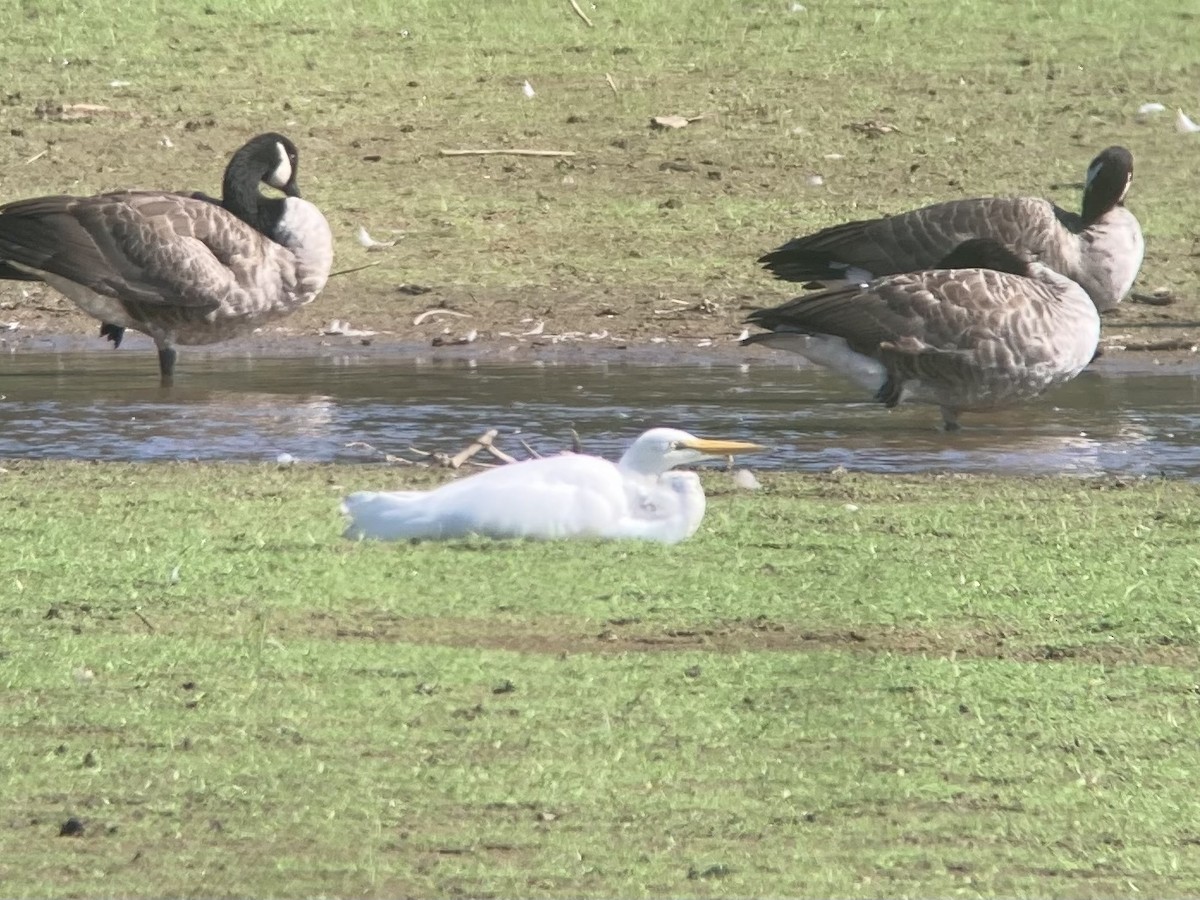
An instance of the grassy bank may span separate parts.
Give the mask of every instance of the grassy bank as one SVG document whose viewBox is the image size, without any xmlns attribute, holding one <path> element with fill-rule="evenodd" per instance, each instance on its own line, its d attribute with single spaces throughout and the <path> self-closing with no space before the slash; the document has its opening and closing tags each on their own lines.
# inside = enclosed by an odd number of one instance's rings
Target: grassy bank
<svg viewBox="0 0 1200 900">
<path fill-rule="evenodd" d="M 0 44 L 9 72 L 0 114 L 0 197 L 94 191 L 132 185 L 216 189 L 226 155 L 248 135 L 269 128 L 287 130 L 301 144 L 304 191 L 327 210 L 339 242 L 339 267 L 376 266 L 333 280 L 322 298 L 285 327 L 310 332 L 333 317 L 405 338 L 435 336 L 445 323 L 410 324 L 416 313 L 442 302 L 468 313 L 484 340 L 544 320 L 546 333 L 607 331 L 624 339 L 736 335 L 745 307 L 776 302 L 790 292 L 759 273 L 752 260 L 789 236 L 833 223 L 960 196 L 1013 193 L 1047 195 L 1076 209 L 1085 166 L 1101 147 L 1118 142 L 1133 149 L 1138 168 L 1130 203 L 1145 225 L 1149 252 L 1139 289 L 1172 288 L 1183 300 L 1172 308 L 1125 307 L 1109 324 L 1110 336 L 1192 326 L 1200 313 L 1190 198 L 1196 139 L 1175 134 L 1170 114 L 1140 122 L 1135 111 L 1150 99 L 1200 115 L 1195 87 L 1200 71 L 1187 35 L 1197 22 L 1191 0 L 1060 2 L 1050 4 L 706 2 L 644 2 L 584 4 L 596 27 L 587 28 L 566 3 L 294 2 L 214 0 L 142 4 L 26 0 L 0 13 Z M 92 326 L 46 293 L 25 297 L 10 285 L 0 296 L 29 329 Z M 573 150 L 570 159 L 442 158 L 441 149 L 514 148 Z M 382 239 L 402 235 L 391 252 L 367 254 L 353 239 L 360 224 Z M 648 118 L 666 113 L 706 117 L 679 131 L 653 132 Z M 64 120 L 58 106 L 102 106 L 78 119 Z M 855 128 L 871 121 L 895 127 L 880 136 Z M 422 297 L 396 291 L 402 283 L 432 288 Z M 527 78 L 538 93 L 527 101 L 520 87 Z"/>
<path fill-rule="evenodd" d="M 356 545 L 339 539 L 341 493 L 429 477 L 376 468 L 10 463 L 0 473 L 0 746 L 0 886 L 11 896 L 881 896 L 1193 896 L 1200 893 L 1197 581 L 1198 488 L 1180 483 L 965 478 L 765 477 L 765 491 L 741 494 L 713 473 L 709 515 L 698 537 L 678 547 L 571 544 Z M 1143 221 L 1149 249 L 1139 289 L 1169 286 L 1183 299 L 1172 307 L 1125 306 L 1105 326 L 1110 336 L 1192 328 L 1200 318 L 1193 207 L 1196 141 L 1135 110 L 1150 99 L 1199 114 L 1191 0 L 1028 4 L 765 2 L 582 2 L 590 29 L 564 3 L 358 2 L 21 0 L 0 10 L 0 198 L 142 186 L 216 190 L 226 155 L 251 133 L 279 128 L 298 140 L 304 193 L 326 208 L 338 241 L 338 267 L 375 266 L 341 278 L 285 328 L 310 332 L 333 318 L 407 339 L 437 335 L 445 322 L 411 326 L 415 313 L 442 303 L 471 315 L 463 331 L 608 331 L 622 338 L 731 336 L 746 308 L 788 296 L 754 268 L 756 255 L 798 232 L 959 195 L 1032 192 L 1076 207 L 1084 166 L 1103 145 L 1125 143 L 1138 161 L 1130 204 Z M 1 316 L 33 331 L 95 328 L 50 291 L 0 284 Z M 441 148 L 574 150 L 570 159 L 442 158 Z M 704 115 L 681 131 L 650 131 L 652 114 Z M 370 255 L 353 241 L 359 224 L 398 245 Z"/>
<path fill-rule="evenodd" d="M 10 895 L 690 895 L 897 895 L 1186 896 L 1200 891 L 1198 700 L 1195 536 L 1200 489 L 1176 482 L 771 476 L 762 493 L 735 492 L 718 472 L 707 479 L 711 510 L 698 537 L 674 548 L 619 544 L 360 545 L 340 540 L 336 500 L 345 490 L 431 480 L 383 468 L 8 463 L 0 481 L 0 667 L 4 680 L 1 752 L 8 827 L 0 831 L 0 880 Z M 81 836 L 58 836 L 70 817 L 82 821 Z"/>
</svg>

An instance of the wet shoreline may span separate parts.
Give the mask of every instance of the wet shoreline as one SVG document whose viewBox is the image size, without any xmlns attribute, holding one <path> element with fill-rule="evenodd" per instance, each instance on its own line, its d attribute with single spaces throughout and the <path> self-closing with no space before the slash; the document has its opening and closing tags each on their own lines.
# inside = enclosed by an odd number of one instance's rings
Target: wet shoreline
<svg viewBox="0 0 1200 900">
<path fill-rule="evenodd" d="M 913 404 L 890 411 L 864 399 L 853 385 L 794 356 L 756 348 L 658 345 L 600 349 L 570 345 L 499 347 L 495 344 L 434 348 L 399 342 L 375 342 L 365 347 L 352 338 L 249 339 L 186 352 L 174 388 L 159 387 L 152 346 L 96 350 L 94 340 L 54 339 L 55 352 L 37 352 L 38 342 L 0 356 L 0 458 L 102 460 L 274 460 L 281 453 L 303 461 L 374 462 L 410 447 L 452 453 L 486 429 L 499 428 L 501 448 L 523 457 L 522 441 L 551 454 L 569 446 L 572 429 L 581 436 L 586 451 L 615 456 L 644 428 L 668 423 L 705 435 L 757 440 L 772 451 L 741 461 L 754 469 L 791 471 L 974 472 L 1141 476 L 1161 474 L 1200 479 L 1200 372 L 1194 355 L 1168 362 L 1139 355 L 1102 358 L 1076 380 L 1022 407 L 964 416 L 962 432 L 945 433 L 935 408 Z"/>
<path fill-rule="evenodd" d="M 318 335 L 275 333 L 253 335 L 212 345 L 180 347 L 179 376 L 186 377 L 188 360 L 321 358 L 344 357 L 368 361 L 403 362 L 470 361 L 492 364 L 552 363 L 557 364 L 627 364 L 645 366 L 753 365 L 792 369 L 817 368 L 799 356 L 755 345 L 743 348 L 735 338 L 705 339 L 666 337 L 650 340 L 628 341 L 609 339 L 501 338 L 490 337 L 467 343 L 448 343 L 432 347 L 428 341 L 402 340 L 389 336 Z M 158 369 L 152 340 L 130 331 L 119 350 L 97 337 L 68 333 L 17 332 L 0 335 L 0 355 L 97 353 L 123 360 L 127 356 L 138 358 L 152 379 Z M 1170 372 L 1174 374 L 1200 373 L 1200 354 L 1187 349 L 1156 351 L 1108 349 L 1089 369 L 1107 374 Z"/>
</svg>

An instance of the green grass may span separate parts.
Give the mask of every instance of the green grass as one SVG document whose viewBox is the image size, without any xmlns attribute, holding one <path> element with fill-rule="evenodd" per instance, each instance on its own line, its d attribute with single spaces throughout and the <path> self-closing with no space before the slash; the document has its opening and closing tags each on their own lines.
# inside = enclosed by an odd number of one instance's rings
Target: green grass
<svg viewBox="0 0 1200 900">
<path fill-rule="evenodd" d="M 762 493 L 734 492 L 718 474 L 707 476 L 711 509 L 699 535 L 680 546 L 572 543 L 359 544 L 340 540 L 336 500 L 345 490 L 437 478 L 382 468 L 12 463 L 0 478 L 0 678 L 0 765 L 8 827 L 0 831 L 0 879 L 10 895 L 248 895 L 699 896 L 1194 895 L 1200 888 L 1200 761 L 1195 537 L 1200 489 L 1180 482 L 768 476 Z M 57 836 L 68 816 L 85 821 L 82 837 Z"/>
<path fill-rule="evenodd" d="M 598 309 L 612 312 L 601 325 L 634 339 L 658 333 L 736 333 L 744 306 L 776 302 L 792 289 L 769 282 L 752 260 L 788 237 L 837 222 L 959 196 L 1014 193 L 1046 195 L 1076 209 L 1084 168 L 1097 151 L 1112 142 L 1130 146 L 1138 163 L 1130 204 L 1144 222 L 1149 250 L 1139 289 L 1169 286 L 1184 299 L 1172 309 L 1126 307 L 1109 328 L 1185 327 L 1200 315 L 1191 212 L 1193 141 L 1174 132 L 1170 114 L 1139 123 L 1136 108 L 1150 99 L 1200 115 L 1194 91 L 1200 69 L 1186 36 L 1198 21 L 1190 0 L 1001 4 L 930 2 L 808 4 L 805 12 L 790 12 L 790 1 L 689 3 L 686 16 L 667 2 L 597 3 L 590 30 L 561 2 L 292 3 L 218 0 L 142 4 L 26 0 L 0 14 L 0 44 L 10 71 L 0 126 L 13 133 L 0 146 L 0 191 L 5 197 L 141 185 L 216 189 L 223 160 L 247 135 L 270 127 L 286 130 L 301 144 L 303 189 L 327 211 L 339 241 L 339 266 L 377 265 L 332 281 L 322 300 L 289 322 L 302 331 L 335 317 L 405 337 L 427 338 L 441 327 L 407 328 L 414 313 L 442 301 L 472 313 L 483 338 L 529 317 L 547 320 L 547 331 L 593 330 Z M 440 148 L 530 147 L 575 150 L 571 160 L 440 158 Z M 116 111 L 74 124 L 37 116 L 40 102 L 104 104 Z M 353 240 L 359 224 L 384 238 L 395 228 L 405 235 L 391 253 L 367 255 Z M 708 116 L 681 132 L 651 133 L 648 118 L 665 112 Z M 717 302 L 682 322 L 654 317 L 668 299 Z M 873 140 L 846 127 L 870 118 L 893 123 L 900 131 Z M 435 293 L 415 299 L 394 293 L 402 282 L 431 286 Z M 6 296 L 18 310 L 33 304 L 9 287 Z M 528 77 L 539 93 L 526 102 L 519 86 Z"/>
<path fill-rule="evenodd" d="M 0 709 L 0 883 L 8 896 L 1119 896 L 1200 894 L 1197 581 L 1200 491 L 1185 483 L 956 478 L 768 477 L 760 494 L 734 493 L 714 474 L 709 515 L 697 538 L 674 548 L 616 544 L 357 545 L 340 540 L 336 498 L 349 489 L 394 485 L 411 475 L 381 468 L 12 464 L 0 476 Z M 736 333 L 743 308 L 787 296 L 754 268 L 753 258 L 795 233 L 959 195 L 1038 193 L 1075 207 L 1085 164 L 1107 143 L 1129 145 L 1138 163 L 1131 201 L 1149 246 L 1139 289 L 1169 285 L 1184 299 L 1170 308 L 1123 307 L 1107 328 L 1188 327 L 1200 314 L 1192 203 L 1196 143 L 1134 113 L 1148 99 L 1197 113 L 1194 4 L 1180 0 L 1000 4 L 933 2 L 741 2 L 597 2 L 590 30 L 563 3 L 360 2 L 19 0 L 0 9 L 0 198 L 142 186 L 216 190 L 224 157 L 251 133 L 279 128 L 301 144 L 301 183 L 334 225 L 340 266 L 378 265 L 332 281 L 322 299 L 287 323 L 300 331 L 335 317 L 405 338 L 435 335 L 441 326 L 408 327 L 414 313 L 443 302 L 472 313 L 483 338 L 535 316 L 551 331 L 607 329 L 624 336 Z M 0 310 L 32 328 L 92 327 L 42 291 L 0 286 Z M 572 160 L 444 159 L 439 148 L 532 147 L 576 150 Z M 367 255 L 352 240 L 356 226 L 405 233 L 392 252 Z M 681 132 L 650 132 L 650 115 L 707 115 Z M 54 103 L 110 106 L 84 122 L 60 122 Z M 874 140 L 846 128 L 871 118 L 900 128 Z M 713 301 L 664 319 L 652 312 L 672 299 Z M 406 281 L 434 288 L 417 298 L 394 292 Z M 85 822 L 81 837 L 58 836 L 70 816 Z"/>
</svg>

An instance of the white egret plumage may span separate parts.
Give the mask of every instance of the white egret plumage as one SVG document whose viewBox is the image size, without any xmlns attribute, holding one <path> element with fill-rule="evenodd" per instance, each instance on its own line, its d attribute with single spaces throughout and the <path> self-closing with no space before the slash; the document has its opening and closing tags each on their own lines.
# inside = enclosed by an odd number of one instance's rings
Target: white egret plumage
<svg viewBox="0 0 1200 900">
<path fill-rule="evenodd" d="M 706 500 L 696 473 L 670 471 L 677 466 L 764 448 L 744 441 L 702 439 L 677 429 L 655 428 L 638 437 L 617 463 L 590 455 L 570 454 L 523 461 L 484 471 L 429 491 L 359 492 L 346 497 L 341 508 L 352 520 L 344 535 L 349 538 L 437 540 L 473 536 L 546 540 L 573 538 L 594 539 L 636 539 L 675 543 L 694 535 L 704 516 Z"/>
</svg>

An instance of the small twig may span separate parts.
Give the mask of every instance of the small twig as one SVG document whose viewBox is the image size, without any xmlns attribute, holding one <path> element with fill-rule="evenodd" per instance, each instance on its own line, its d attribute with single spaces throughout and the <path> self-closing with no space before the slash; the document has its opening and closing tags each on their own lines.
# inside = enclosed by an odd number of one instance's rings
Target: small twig
<svg viewBox="0 0 1200 900">
<path fill-rule="evenodd" d="M 487 447 L 488 447 L 491 441 L 498 433 L 498 429 L 490 429 L 474 441 L 467 447 L 454 456 L 449 459 L 448 464 L 451 468 L 458 469 L 469 459 Z"/>
<path fill-rule="evenodd" d="M 48 150 L 45 149 L 26 160 L 25 163 L 27 165 L 31 164 L 47 154 Z"/>
<path fill-rule="evenodd" d="M 542 454 L 538 453 L 530 444 L 523 439 L 519 441 L 525 450 L 530 454 L 531 458 L 538 459 L 542 458 Z"/>
<path fill-rule="evenodd" d="M 439 154 L 445 157 L 503 155 L 542 157 L 572 157 L 576 155 L 576 151 L 521 149 L 476 149 L 454 150 L 440 149 Z"/>
<path fill-rule="evenodd" d="M 416 462 L 394 455 L 375 447 L 367 442 L 359 441 L 352 441 L 343 446 L 348 449 L 359 449 L 380 455 L 386 463 L 397 463 L 412 466 L 419 465 Z"/>
<path fill-rule="evenodd" d="M 505 465 L 517 463 L 517 459 L 494 447 L 488 447 L 488 453 Z"/>
<path fill-rule="evenodd" d="M 495 437 L 498 433 L 496 429 L 492 429 L 480 438 L 479 441 L 492 456 L 506 464 L 514 463 L 518 461 L 511 456 L 495 447 L 493 442 Z"/>
<path fill-rule="evenodd" d="M 156 629 L 138 609 L 134 609 L 135 614 L 145 626 L 150 633 L 154 633 Z"/>
<path fill-rule="evenodd" d="M 1200 342 L 1195 339 L 1187 337 L 1169 338 L 1160 340 L 1141 342 L 1127 342 L 1123 346 L 1126 351 L 1163 351 L 1194 350 Z"/>
<path fill-rule="evenodd" d="M 415 326 L 419 325 L 427 318 L 431 316 L 446 315 L 463 318 L 470 318 L 471 314 L 440 308 L 434 308 L 425 311 L 417 315 L 414 319 L 412 324 Z"/>
<path fill-rule="evenodd" d="M 498 429 L 489 429 L 463 450 L 454 455 L 439 451 L 425 451 L 410 445 L 398 452 L 417 458 L 412 459 L 390 454 L 364 441 L 355 441 L 344 444 L 345 448 L 362 450 L 375 454 L 381 455 L 386 462 L 409 466 L 459 469 L 467 465 L 485 469 L 516 463 L 520 461 L 496 447 L 494 442 L 499 433 Z M 498 462 L 494 463 L 472 458 L 485 450 Z M 539 454 L 522 441 L 533 457 L 540 458 Z"/>
<path fill-rule="evenodd" d="M 380 262 L 372 262 L 352 268 L 346 269 L 331 273 L 328 277 L 330 278 L 352 273 L 380 265 Z"/>
<path fill-rule="evenodd" d="M 618 90 L 615 82 L 613 78 L 610 73 L 605 73 L 605 79 L 608 85 L 614 93 L 614 96 L 618 96 Z"/>
<path fill-rule="evenodd" d="M 1163 306 L 1172 305 L 1177 302 L 1177 298 L 1169 293 L 1162 294 L 1156 293 L 1151 294 L 1132 292 L 1130 296 L 1131 301 L 1154 306 Z"/>
<path fill-rule="evenodd" d="M 584 12 L 578 4 L 576 0 L 569 0 L 570 5 L 574 11 L 589 28 L 594 27 L 593 23 L 590 19 Z"/>
</svg>

